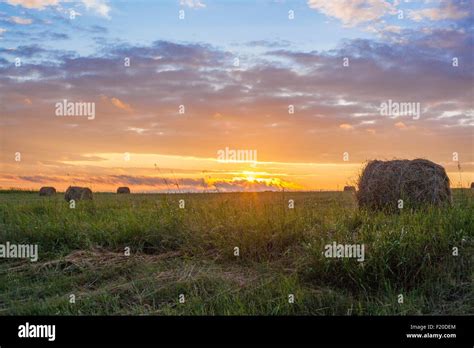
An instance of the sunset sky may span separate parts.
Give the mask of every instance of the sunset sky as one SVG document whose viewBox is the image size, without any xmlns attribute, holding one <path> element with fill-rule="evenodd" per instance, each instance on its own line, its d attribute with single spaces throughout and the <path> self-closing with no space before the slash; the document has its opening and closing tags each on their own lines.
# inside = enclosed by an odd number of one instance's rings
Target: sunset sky
<svg viewBox="0 0 474 348">
<path fill-rule="evenodd" d="M 363 163 L 370 159 L 426 158 L 445 166 L 454 187 L 470 185 L 474 178 L 474 13 L 472 1 L 300 0 L 233 0 L 108 1 L 104 0 L 63 1 L 59 0 L 2 0 L 0 7 L 0 189 L 13 187 L 37 189 L 42 186 L 54 186 L 61 191 L 73 184 L 90 187 L 95 191 L 115 191 L 117 186 L 128 186 L 135 192 L 188 191 L 334 190 L 354 183 Z M 61 101 L 94 103 L 96 116 L 57 116 L 57 103 Z M 381 104 L 389 101 L 400 103 L 419 103 L 421 115 L 381 115 Z M 227 149 L 255 151 L 257 158 L 254 162 L 228 163 L 218 160 L 218 152 Z"/>
</svg>

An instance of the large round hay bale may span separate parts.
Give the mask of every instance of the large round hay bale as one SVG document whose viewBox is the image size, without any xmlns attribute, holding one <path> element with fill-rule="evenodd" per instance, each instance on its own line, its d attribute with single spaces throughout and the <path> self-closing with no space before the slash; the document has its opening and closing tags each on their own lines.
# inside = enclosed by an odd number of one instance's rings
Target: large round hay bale
<svg viewBox="0 0 474 348">
<path fill-rule="evenodd" d="M 414 160 L 401 160 L 383 161 L 375 160 L 368 162 L 359 179 L 357 197 L 359 207 L 375 210 L 396 210 L 399 206 L 399 200 L 403 200 L 403 208 L 416 208 L 426 204 L 437 205 L 451 202 L 451 198 L 450 181 L 445 170 L 442 166 L 425 159 L 416 159 Z"/>
<path fill-rule="evenodd" d="M 344 187 L 343 191 L 346 192 L 355 192 L 356 190 L 354 186 L 344 186 Z"/>
<path fill-rule="evenodd" d="M 130 194 L 130 190 L 129 187 L 119 187 L 117 190 L 117 194 Z"/>
<path fill-rule="evenodd" d="M 56 194 L 56 189 L 53 187 L 41 187 L 39 191 L 39 196 L 52 196 L 52 195 Z"/>
<path fill-rule="evenodd" d="M 81 200 L 92 200 L 92 191 L 88 188 L 87 187 L 69 186 L 65 193 L 65 200 L 69 202 L 72 200 L 76 201 Z"/>
</svg>

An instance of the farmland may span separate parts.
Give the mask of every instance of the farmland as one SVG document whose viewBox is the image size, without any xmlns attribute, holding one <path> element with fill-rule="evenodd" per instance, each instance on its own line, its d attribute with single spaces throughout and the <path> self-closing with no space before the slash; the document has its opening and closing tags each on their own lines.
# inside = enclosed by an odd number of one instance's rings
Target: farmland
<svg viewBox="0 0 474 348">
<path fill-rule="evenodd" d="M 79 201 L 72 210 L 61 194 L 42 198 L 35 192 L 0 191 L 0 243 L 38 244 L 39 254 L 38 262 L 21 259 L 0 259 L 0 315 L 141 315 L 341 315 L 474 314 L 473 268 L 474 234 L 474 194 L 469 190 L 454 189 L 454 204 L 449 207 L 426 207 L 416 211 L 402 210 L 394 214 L 358 210 L 352 192 L 281 192 L 193 194 L 143 194 L 121 195 L 95 192 L 93 201 Z M 335 243 L 364 244 L 366 257 L 362 263 L 353 258 L 328 258 L 324 256 L 325 245 Z M 295 208 L 288 207 L 291 199 Z"/>
</svg>

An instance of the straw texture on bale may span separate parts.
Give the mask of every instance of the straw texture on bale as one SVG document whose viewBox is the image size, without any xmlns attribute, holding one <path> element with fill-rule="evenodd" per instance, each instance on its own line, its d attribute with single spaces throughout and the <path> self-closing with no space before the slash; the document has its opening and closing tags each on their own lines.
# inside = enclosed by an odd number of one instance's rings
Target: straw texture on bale
<svg viewBox="0 0 474 348">
<path fill-rule="evenodd" d="M 129 187 L 119 187 L 117 190 L 117 194 L 130 194 L 130 190 Z"/>
<path fill-rule="evenodd" d="M 425 159 L 416 159 L 414 160 L 399 160 L 385 161 L 375 160 L 368 162 L 359 178 L 358 187 L 358 191 L 356 195 L 359 207 L 374 210 L 387 210 L 392 211 L 398 209 L 398 200 L 403 200 L 403 208 L 416 208 L 426 204 L 435 205 L 440 205 L 451 202 L 451 197 L 450 182 L 445 170 L 442 166 Z"/>
<path fill-rule="evenodd" d="M 42 196 L 51 196 L 55 194 L 56 193 L 56 189 L 53 187 L 41 187 L 41 189 L 39 191 L 39 195 Z"/>
<path fill-rule="evenodd" d="M 344 186 L 344 187 L 343 191 L 346 192 L 355 192 L 356 190 L 354 186 Z"/>
<path fill-rule="evenodd" d="M 69 202 L 69 201 L 74 200 L 74 201 L 83 200 L 92 200 L 92 192 L 90 188 L 84 187 L 70 186 L 66 191 L 65 196 L 65 200 Z"/>
</svg>

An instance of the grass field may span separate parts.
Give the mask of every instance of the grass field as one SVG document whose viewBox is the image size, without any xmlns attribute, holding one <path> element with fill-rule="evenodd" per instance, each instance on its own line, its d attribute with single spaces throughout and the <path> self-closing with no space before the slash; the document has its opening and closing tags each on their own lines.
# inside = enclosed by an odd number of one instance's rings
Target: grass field
<svg viewBox="0 0 474 348">
<path fill-rule="evenodd" d="M 453 207 L 428 208 L 415 212 L 405 210 L 391 215 L 357 210 L 353 194 L 340 192 L 294 193 L 162 194 L 146 194 L 120 195 L 104 193 L 94 194 L 94 200 L 78 202 L 75 209 L 70 209 L 62 194 L 51 197 L 40 197 L 34 192 L 0 191 L 0 243 L 39 244 L 39 260 L 0 259 L 0 315 L 43 314 L 85 315 L 112 314 L 201 315 L 337 315 L 474 314 L 473 268 L 474 234 L 474 194 L 468 190 L 455 190 Z M 330 259 L 323 256 L 324 245 L 334 243 L 365 244 L 365 262 L 349 258 Z M 294 210 L 287 207 L 290 199 L 294 200 Z M 453 247 L 458 247 L 459 256 L 453 256 Z M 70 294 L 75 294 L 75 303 L 70 303 Z M 130 248 L 130 256 L 124 255 L 126 247 Z M 289 301 L 289 294 L 294 295 L 294 304 Z M 180 208 L 180 200 L 184 200 L 185 208 Z M 235 256 L 235 247 L 239 247 L 239 256 Z M 185 303 L 178 301 L 183 293 Z"/>
</svg>

